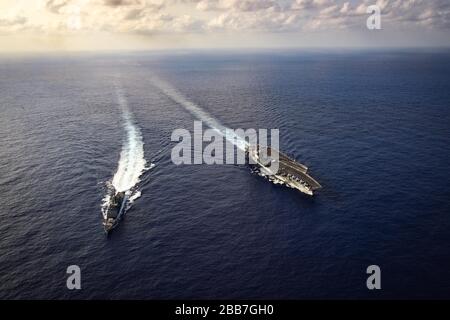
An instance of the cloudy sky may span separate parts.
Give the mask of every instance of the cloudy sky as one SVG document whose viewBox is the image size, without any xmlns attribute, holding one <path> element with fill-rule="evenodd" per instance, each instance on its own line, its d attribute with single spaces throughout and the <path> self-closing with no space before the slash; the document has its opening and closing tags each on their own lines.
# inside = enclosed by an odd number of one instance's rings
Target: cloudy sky
<svg viewBox="0 0 450 320">
<path fill-rule="evenodd" d="M 450 0 L 243 0 L 0 0 L 0 51 L 107 50 L 130 50 L 176 48 L 245 48 L 322 47 L 373 47 L 450 46 Z M 377 4 L 381 10 L 381 30 L 368 30 L 365 23 L 369 15 L 366 11 L 368 6 Z"/>
</svg>

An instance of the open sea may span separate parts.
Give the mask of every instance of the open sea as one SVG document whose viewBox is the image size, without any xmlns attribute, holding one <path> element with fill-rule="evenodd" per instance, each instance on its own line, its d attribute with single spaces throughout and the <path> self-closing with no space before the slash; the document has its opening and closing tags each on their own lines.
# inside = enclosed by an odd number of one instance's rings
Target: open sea
<svg viewBox="0 0 450 320">
<path fill-rule="evenodd" d="M 446 51 L 402 51 L 264 52 L 174 52 L 107 54 L 77 54 L 38 56 L 0 57 L 0 299 L 97 299 L 246 298 L 251 299 L 346 298 L 450 298 L 450 53 Z M 193 120 L 199 120 L 192 111 L 193 105 L 229 128 L 279 128 L 281 150 L 308 166 L 311 174 L 324 186 L 313 198 L 263 179 L 244 165 L 174 165 L 171 160 L 171 132 L 179 127 L 193 131 Z M 102 207 L 109 185 L 133 188 L 134 200 L 118 227 L 107 237 L 102 227 Z M 381 267 L 381 290 L 366 289 L 367 267 L 374 264 Z M 67 290 L 67 266 L 78 265 L 81 269 L 81 290 Z M 183 106 L 160 83 L 170 85 L 186 102 Z"/>
</svg>

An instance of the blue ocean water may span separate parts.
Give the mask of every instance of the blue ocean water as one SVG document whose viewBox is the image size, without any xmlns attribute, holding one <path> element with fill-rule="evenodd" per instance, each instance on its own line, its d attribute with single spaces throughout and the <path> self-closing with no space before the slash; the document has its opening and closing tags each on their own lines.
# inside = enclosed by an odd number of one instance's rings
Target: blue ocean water
<svg viewBox="0 0 450 320">
<path fill-rule="evenodd" d="M 175 52 L 25 57 L 1 57 L 0 62 L 0 236 L 0 298 L 65 299 L 264 298 L 450 298 L 450 54 L 446 52 L 383 51 L 375 52 Z M 171 133 L 176 128 L 193 129 L 194 116 L 154 85 L 154 77 L 163 80 L 226 126 L 233 128 L 279 128 L 281 149 L 309 167 L 311 173 L 324 186 L 313 199 L 294 190 L 273 184 L 254 174 L 245 166 L 221 165 L 176 166 L 170 161 Z M 122 146 L 126 139 L 117 91 L 118 86 L 142 138 L 146 163 L 156 166 L 142 174 L 139 186 L 141 194 L 111 235 L 106 238 L 102 227 L 101 206 L 107 183 L 116 173 Z M 370 291 L 366 288 L 366 267 L 374 263 L 382 269 L 382 290 Z M 81 266 L 82 289 L 71 291 L 66 288 L 66 268 L 73 264 Z"/>
</svg>

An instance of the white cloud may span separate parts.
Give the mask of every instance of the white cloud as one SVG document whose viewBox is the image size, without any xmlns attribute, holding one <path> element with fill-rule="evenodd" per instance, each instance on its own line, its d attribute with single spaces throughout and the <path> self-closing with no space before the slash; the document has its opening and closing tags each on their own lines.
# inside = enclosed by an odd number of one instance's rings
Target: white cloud
<svg viewBox="0 0 450 320">
<path fill-rule="evenodd" d="M 17 16 L 15 17 L 9 17 L 1 18 L 0 21 L 0 27 L 12 27 L 16 28 L 19 27 L 23 27 L 27 22 L 27 18 L 26 18 L 22 16 Z"/>
<path fill-rule="evenodd" d="M 0 14 L 0 32 L 4 33 L 25 30 L 31 31 L 36 30 L 51 33 L 102 31 L 114 33 L 146 34 L 161 33 L 191 33 L 214 32 L 218 30 L 240 32 L 250 31 L 273 32 L 293 32 L 315 30 L 326 30 L 364 28 L 364 24 L 367 6 L 375 3 L 381 7 L 383 24 L 396 29 L 420 28 L 450 30 L 450 0 L 363 0 L 359 1 L 303 0 L 151 0 L 41 0 L 41 12 L 18 13 L 14 16 Z"/>
</svg>

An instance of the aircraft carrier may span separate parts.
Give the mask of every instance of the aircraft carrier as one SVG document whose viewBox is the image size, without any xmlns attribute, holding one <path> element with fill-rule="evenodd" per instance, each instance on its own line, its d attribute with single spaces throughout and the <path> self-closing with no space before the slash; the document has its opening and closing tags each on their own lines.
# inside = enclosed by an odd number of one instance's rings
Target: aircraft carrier
<svg viewBox="0 0 450 320">
<path fill-rule="evenodd" d="M 317 181 L 308 174 L 308 168 L 304 165 L 298 162 L 286 155 L 270 147 L 267 147 L 267 152 L 260 152 L 260 145 L 246 147 L 247 154 L 250 164 L 257 166 L 261 174 L 268 177 L 272 182 L 279 184 L 283 184 L 289 187 L 299 190 L 299 191 L 308 195 L 313 196 L 314 192 L 322 187 Z M 278 161 L 278 166 L 276 165 L 275 161 Z M 277 171 L 273 170 L 278 167 Z"/>
</svg>

